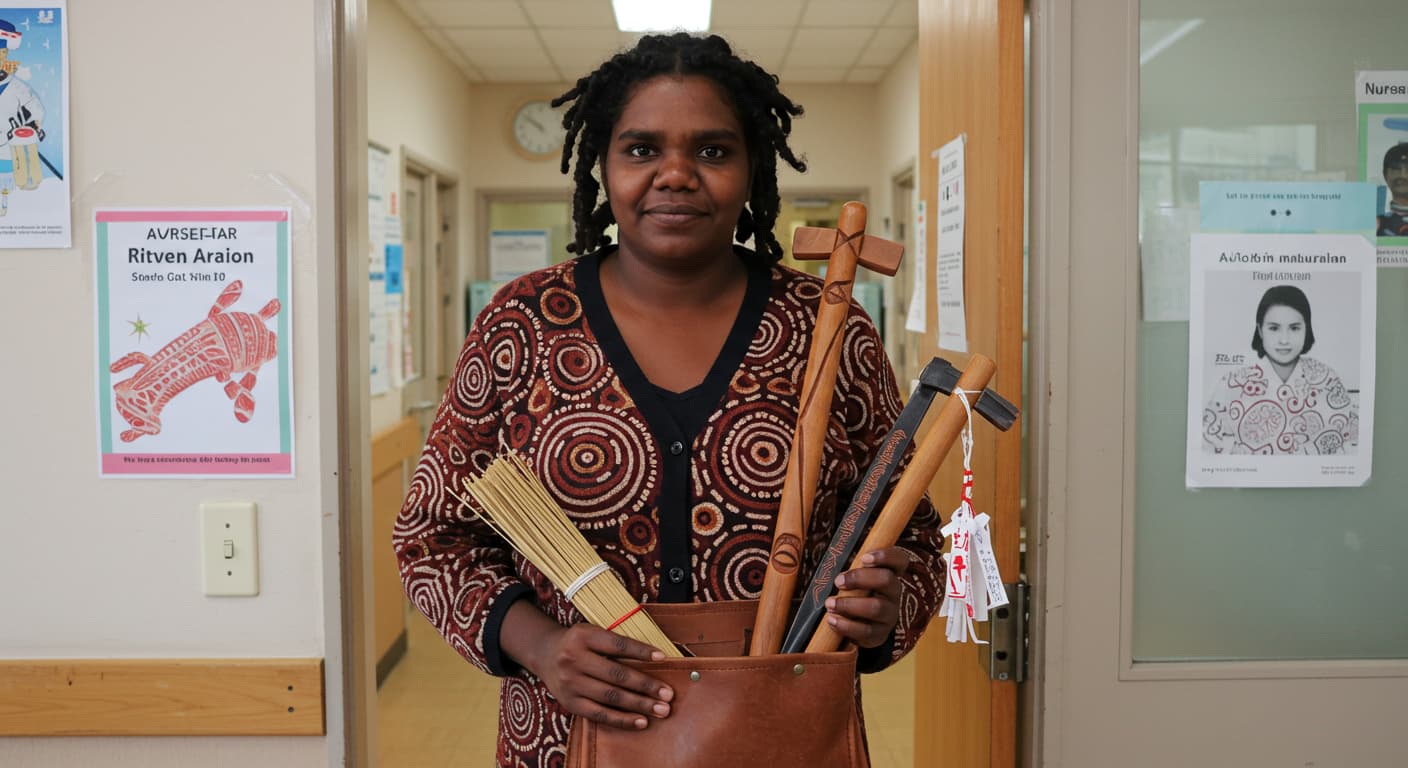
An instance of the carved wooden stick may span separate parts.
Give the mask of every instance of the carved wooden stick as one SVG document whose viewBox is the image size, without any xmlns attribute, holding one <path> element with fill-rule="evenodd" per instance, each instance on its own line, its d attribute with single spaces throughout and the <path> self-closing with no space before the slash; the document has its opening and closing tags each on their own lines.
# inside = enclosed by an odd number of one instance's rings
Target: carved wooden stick
<svg viewBox="0 0 1408 768">
<path fill-rule="evenodd" d="M 895 545 L 914 511 L 945 457 L 967 422 L 967 415 L 956 391 L 945 403 L 902 476 L 851 564 L 850 569 L 860 568 L 864 554 Z M 978 398 L 996 371 L 996 364 L 986 356 L 975 354 L 960 377 L 957 386 L 969 399 L 970 404 Z M 824 619 L 817 627 L 807 648 L 808 653 L 833 651 L 839 648 L 842 638 Z M 838 598 L 868 595 L 867 590 L 844 590 L 838 593 Z"/>
<path fill-rule="evenodd" d="M 843 206 L 836 229 L 801 227 L 794 236 L 793 256 L 802 259 L 828 258 L 828 266 L 800 396 L 801 404 L 793 436 L 768 569 L 764 581 L 750 648 L 750 655 L 775 654 L 781 647 L 802 555 L 801 547 L 804 540 L 815 495 L 855 272 L 858 264 L 890 276 L 897 272 L 903 246 L 882 239 L 865 237 L 867 213 L 864 204 L 850 201 Z"/>
</svg>

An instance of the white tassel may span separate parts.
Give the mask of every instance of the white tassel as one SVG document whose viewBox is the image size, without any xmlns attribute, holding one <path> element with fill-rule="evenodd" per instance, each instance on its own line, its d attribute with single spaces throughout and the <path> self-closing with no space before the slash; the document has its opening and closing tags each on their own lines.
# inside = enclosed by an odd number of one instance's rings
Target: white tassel
<svg viewBox="0 0 1408 768">
<path fill-rule="evenodd" d="M 946 590 L 939 614 L 947 618 L 946 637 L 950 643 L 972 642 L 986 645 L 974 632 L 974 621 L 987 621 L 989 609 L 1008 604 L 992 546 L 987 514 L 975 514 L 972 505 L 973 474 L 971 470 L 972 439 L 972 413 L 963 390 L 956 389 L 954 394 L 961 396 L 969 420 L 961 436 L 964 454 L 963 486 L 960 505 L 953 513 L 949 522 L 940 532 L 951 540 L 950 552 L 944 555 L 946 566 Z"/>
</svg>

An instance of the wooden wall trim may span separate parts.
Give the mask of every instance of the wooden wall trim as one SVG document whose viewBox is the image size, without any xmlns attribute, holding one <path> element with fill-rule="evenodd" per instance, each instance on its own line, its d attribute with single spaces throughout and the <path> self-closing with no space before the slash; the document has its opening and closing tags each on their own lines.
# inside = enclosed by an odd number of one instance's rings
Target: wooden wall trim
<svg viewBox="0 0 1408 768">
<path fill-rule="evenodd" d="M 372 437 L 370 442 L 371 452 L 371 476 L 375 478 L 387 472 L 401 467 L 401 462 L 406 459 L 416 460 L 419 456 L 424 442 L 418 422 L 414 417 L 407 417 L 394 425 Z"/>
<path fill-rule="evenodd" d="M 317 658 L 301 659 L 76 659 L 0 660 L 0 736 L 119 736 L 234 735 L 263 736 L 324 735 L 323 661 Z"/>
</svg>

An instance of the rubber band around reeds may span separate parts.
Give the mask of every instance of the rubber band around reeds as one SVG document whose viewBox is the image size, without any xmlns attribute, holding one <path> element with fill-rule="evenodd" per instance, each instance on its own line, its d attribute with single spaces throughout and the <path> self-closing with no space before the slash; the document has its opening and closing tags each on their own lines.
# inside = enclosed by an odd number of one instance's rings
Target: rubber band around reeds
<svg viewBox="0 0 1408 768">
<path fill-rule="evenodd" d="M 597 576 L 608 571 L 610 567 L 606 562 L 598 562 L 580 575 L 564 590 L 564 596 L 569 603 L 574 599 L 575 595 L 593 579 Z"/>
<path fill-rule="evenodd" d="M 639 604 L 632 609 L 614 621 L 611 625 L 607 627 L 608 631 L 613 630 L 623 624 L 634 615 L 642 610 L 643 605 Z"/>
</svg>

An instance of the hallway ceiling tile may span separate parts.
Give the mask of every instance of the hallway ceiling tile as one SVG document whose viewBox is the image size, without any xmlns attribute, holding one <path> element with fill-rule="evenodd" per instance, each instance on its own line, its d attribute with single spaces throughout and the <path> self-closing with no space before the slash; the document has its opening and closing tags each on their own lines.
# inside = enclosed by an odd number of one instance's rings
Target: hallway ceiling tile
<svg viewBox="0 0 1408 768">
<path fill-rule="evenodd" d="M 611 55 L 633 44 L 638 35 L 617 32 L 610 0 L 392 0 L 423 33 L 449 56 L 471 82 L 572 82 Z M 710 30 L 727 38 L 733 45 L 786 82 L 877 82 L 917 36 L 917 0 L 714 0 Z"/>
</svg>

